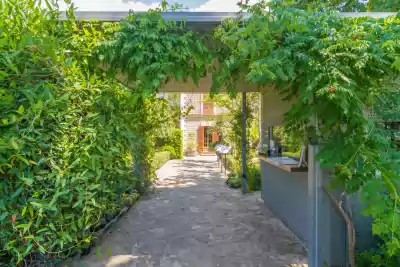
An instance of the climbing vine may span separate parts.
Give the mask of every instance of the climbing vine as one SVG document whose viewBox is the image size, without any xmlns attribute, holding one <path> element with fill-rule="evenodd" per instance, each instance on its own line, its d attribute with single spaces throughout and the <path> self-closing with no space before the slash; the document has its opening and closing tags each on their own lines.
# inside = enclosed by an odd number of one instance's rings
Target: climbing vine
<svg viewBox="0 0 400 267">
<path fill-rule="evenodd" d="M 119 23 L 77 22 L 73 15 L 73 5 L 67 10 L 67 21 L 59 21 L 59 12 L 52 1 L 20 0 L 0 1 L 0 209 L 0 265 L 50 265 L 73 254 L 87 252 L 97 231 L 109 221 L 126 205 L 132 204 L 138 195 L 148 187 L 154 177 L 151 161 L 155 135 L 170 122 L 163 112 L 164 101 L 157 99 L 154 94 L 148 94 L 130 89 L 108 76 L 99 68 L 97 59 L 99 44 L 111 39 L 120 28 Z"/>
<path fill-rule="evenodd" d="M 383 120 L 390 112 L 393 119 L 400 120 L 400 114 L 393 114 L 392 110 L 398 110 L 400 61 L 400 16 L 383 19 L 361 18 L 343 18 L 335 11 L 315 7 L 304 10 L 291 8 L 281 1 L 252 5 L 242 4 L 243 10 L 251 12 L 253 16 L 248 20 L 232 19 L 225 22 L 216 30 L 216 37 L 225 44 L 223 59 L 215 81 L 222 85 L 234 87 L 239 73 L 243 73 L 249 83 L 265 86 L 271 85 L 287 99 L 297 99 L 296 103 L 285 116 L 285 127 L 306 141 L 311 140 L 316 141 L 322 146 L 318 158 L 323 168 L 335 169 L 333 184 L 342 186 L 348 194 L 360 191 L 366 204 L 364 214 L 374 217 L 373 232 L 383 240 L 383 257 L 393 259 L 400 251 L 399 179 L 400 172 L 399 155 L 391 138 L 391 134 L 384 126 Z"/>
<path fill-rule="evenodd" d="M 35 0 L 0 0 L 0 192 L 0 232 L 1 258 L 15 265 L 29 259 L 51 260 L 68 256 L 89 246 L 94 233 L 108 214 L 119 210 L 126 194 L 139 192 L 149 185 L 152 176 L 151 159 L 154 135 L 165 120 L 152 105 L 157 101 L 154 94 L 171 80 L 198 80 L 212 70 L 214 76 L 213 93 L 224 87 L 233 94 L 238 80 L 244 76 L 248 82 L 261 86 L 272 86 L 287 99 L 294 98 L 298 100 L 285 119 L 285 127 L 306 140 L 318 141 L 322 149 L 318 157 L 323 167 L 335 169 L 334 181 L 349 193 L 361 191 L 366 204 L 365 214 L 374 217 L 373 232 L 384 240 L 383 254 L 372 257 L 377 266 L 389 266 L 387 262 L 400 252 L 400 225 L 398 183 L 400 170 L 399 157 L 384 120 L 398 120 L 400 55 L 400 16 L 383 19 L 359 18 L 344 18 L 324 6 L 310 7 L 307 11 L 293 8 L 280 1 L 252 5 L 242 4 L 242 9 L 253 14 L 249 20 L 234 19 L 226 21 L 216 30 L 215 39 L 220 45 L 212 52 L 200 36 L 189 30 L 187 23 L 164 19 L 159 12 L 180 9 L 163 1 L 160 7 L 143 14 L 132 13 L 120 23 L 76 22 L 73 16 L 73 5 L 67 12 L 69 19 L 60 23 L 58 11 L 50 1 L 44 1 L 46 9 Z M 216 67 L 210 64 L 214 54 L 220 62 Z"/>
<path fill-rule="evenodd" d="M 116 75 L 119 80 L 126 83 L 131 87 L 138 91 L 148 94 L 156 92 L 164 85 L 173 79 L 179 81 L 185 81 L 191 78 L 195 84 L 198 84 L 200 78 L 206 74 L 210 67 L 212 57 L 208 48 L 202 41 L 202 37 L 196 34 L 188 29 L 185 21 L 179 22 L 164 19 L 160 12 L 165 11 L 178 9 L 180 5 L 170 6 L 164 0 L 160 7 L 145 13 L 135 13 L 133 12 L 120 23 L 120 29 L 117 34 L 116 38 L 104 43 L 100 46 L 99 58 L 103 62 L 106 68 Z M 118 77 L 118 72 L 123 73 L 123 76 Z"/>
</svg>

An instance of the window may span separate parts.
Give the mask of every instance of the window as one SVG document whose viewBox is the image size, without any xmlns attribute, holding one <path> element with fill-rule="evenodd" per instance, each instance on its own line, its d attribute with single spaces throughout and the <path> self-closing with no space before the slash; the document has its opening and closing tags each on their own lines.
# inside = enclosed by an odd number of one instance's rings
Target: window
<svg viewBox="0 0 400 267">
<path fill-rule="evenodd" d="M 206 115 L 214 115 L 214 107 L 213 103 L 209 102 L 204 102 L 203 105 L 203 114 Z"/>
</svg>

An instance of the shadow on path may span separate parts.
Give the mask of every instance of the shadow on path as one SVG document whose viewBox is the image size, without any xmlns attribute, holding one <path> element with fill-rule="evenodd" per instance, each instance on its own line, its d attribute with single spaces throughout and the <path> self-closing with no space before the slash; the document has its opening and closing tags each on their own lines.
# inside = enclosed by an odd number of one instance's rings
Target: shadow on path
<svg viewBox="0 0 400 267">
<path fill-rule="evenodd" d="M 114 267 L 118 266 L 157 267 L 257 267 L 307 266 L 306 253 L 298 240 L 263 204 L 258 194 L 241 195 L 240 190 L 233 190 L 226 186 L 217 166 L 216 157 L 200 157 L 195 159 L 175 160 L 169 162 L 158 171 L 159 180 L 152 196 L 141 199 L 107 234 L 96 248 L 86 257 L 68 266 L 99 266 Z"/>
</svg>

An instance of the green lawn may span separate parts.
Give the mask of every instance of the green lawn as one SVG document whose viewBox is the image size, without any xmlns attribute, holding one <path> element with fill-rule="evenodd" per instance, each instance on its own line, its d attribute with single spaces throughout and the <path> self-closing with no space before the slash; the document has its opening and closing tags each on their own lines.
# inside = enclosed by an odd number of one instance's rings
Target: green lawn
<svg viewBox="0 0 400 267">
<path fill-rule="evenodd" d="M 171 153 L 168 151 L 165 151 L 161 152 L 156 152 L 154 156 L 153 167 L 154 165 L 155 170 L 158 170 L 160 168 L 167 162 L 171 159 Z"/>
</svg>

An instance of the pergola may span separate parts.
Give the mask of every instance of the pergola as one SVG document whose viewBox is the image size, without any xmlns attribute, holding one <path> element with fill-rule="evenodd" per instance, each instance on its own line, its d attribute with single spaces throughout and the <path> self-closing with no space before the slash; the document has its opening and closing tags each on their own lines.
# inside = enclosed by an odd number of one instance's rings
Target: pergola
<svg viewBox="0 0 400 267">
<path fill-rule="evenodd" d="M 307 172 L 307 207 L 303 207 L 308 210 L 307 221 L 307 236 L 306 241 L 308 247 L 309 263 L 309 267 L 319 267 L 323 265 L 322 258 L 321 247 L 325 245 L 321 241 L 322 232 L 326 230 L 322 216 L 325 213 L 323 204 L 324 200 L 323 183 L 324 172 L 321 168 L 316 158 L 318 151 L 318 144 L 310 142 L 308 149 L 308 170 L 299 170 L 299 172 Z M 261 134 L 260 139 L 264 141 L 268 141 L 267 127 L 273 125 L 278 125 L 282 124 L 284 113 L 291 108 L 291 103 L 283 101 L 279 95 L 275 93 L 272 86 L 262 88 L 246 83 L 244 78 L 237 86 L 237 92 L 241 92 L 243 96 L 242 114 L 245 130 L 246 112 L 245 114 L 246 92 L 257 92 L 262 95 Z M 179 21 L 186 20 L 190 28 L 194 30 L 207 33 L 212 31 L 222 20 L 236 16 L 236 12 L 166 12 L 162 14 L 164 18 Z M 210 91 L 212 80 L 211 76 L 207 76 L 200 79 L 199 87 L 192 82 L 178 82 L 172 81 L 160 90 L 161 92 L 200 93 L 206 93 Z M 75 11 L 76 19 L 83 20 L 95 20 L 113 22 L 119 21 L 128 15 L 130 11 Z M 374 13 L 364 12 L 366 13 L 340 13 L 341 16 L 348 17 L 363 17 L 367 16 L 377 18 L 382 18 L 394 15 L 395 13 L 374 12 Z M 243 149 L 243 161 L 242 171 L 244 184 L 246 180 L 246 130 L 242 131 Z M 280 167 L 281 171 L 297 172 L 291 169 L 285 170 Z M 248 18 L 250 14 L 241 14 L 244 18 Z M 285 220 L 284 220 L 290 229 L 291 224 Z M 334 246 L 326 249 L 335 250 Z M 65 19 L 66 15 L 62 15 L 61 19 Z"/>
</svg>

